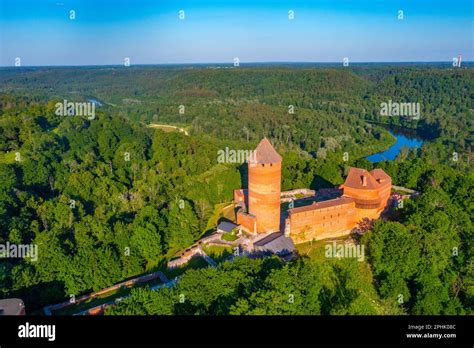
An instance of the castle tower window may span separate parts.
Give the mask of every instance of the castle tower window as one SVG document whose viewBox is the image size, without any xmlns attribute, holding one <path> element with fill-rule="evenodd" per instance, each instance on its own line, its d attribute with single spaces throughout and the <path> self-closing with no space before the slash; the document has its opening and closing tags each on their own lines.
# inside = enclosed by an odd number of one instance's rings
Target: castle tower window
<svg viewBox="0 0 474 348">
<path fill-rule="evenodd" d="M 364 175 L 361 176 L 362 186 L 366 187 L 367 185 L 367 177 Z"/>
</svg>

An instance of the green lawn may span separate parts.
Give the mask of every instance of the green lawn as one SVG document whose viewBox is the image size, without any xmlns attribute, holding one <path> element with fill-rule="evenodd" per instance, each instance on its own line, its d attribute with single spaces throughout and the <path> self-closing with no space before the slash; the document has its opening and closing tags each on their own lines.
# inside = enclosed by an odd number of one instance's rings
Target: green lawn
<svg viewBox="0 0 474 348">
<path fill-rule="evenodd" d="M 227 241 L 234 241 L 238 239 L 239 237 L 233 234 L 229 233 L 223 233 L 221 239 Z"/>
<path fill-rule="evenodd" d="M 345 240 L 351 236 L 345 236 L 336 239 L 318 240 L 318 241 L 302 243 L 295 246 L 300 256 L 306 256 L 312 259 L 320 261 L 327 261 L 327 258 L 325 256 L 325 246 L 328 244 L 332 245 L 335 240 L 337 245 L 341 244 L 343 245 Z"/>
<path fill-rule="evenodd" d="M 215 230 L 216 227 L 218 223 L 218 221 L 224 214 L 224 208 L 230 204 L 230 202 L 225 202 L 223 203 L 217 204 L 214 206 L 214 210 L 211 216 L 208 220 L 206 227 L 203 233 L 203 236 L 207 231 L 211 230 Z"/>
<path fill-rule="evenodd" d="M 214 246 L 207 246 L 203 247 L 204 252 L 217 262 L 219 262 L 223 260 L 229 256 L 233 253 L 233 248 L 228 246 L 218 246 L 212 245 Z"/>
<path fill-rule="evenodd" d="M 0 163 L 10 164 L 15 163 L 16 160 L 15 159 L 16 153 L 17 151 L 11 151 L 7 153 L 0 152 Z M 21 151 L 18 151 L 19 152 L 21 153 Z"/>
<path fill-rule="evenodd" d="M 163 270 L 163 273 L 171 280 L 176 277 L 181 275 L 186 271 L 190 269 L 196 269 L 208 267 L 210 265 L 200 256 L 197 255 L 190 259 L 188 263 L 179 268 L 169 269 Z"/>
</svg>

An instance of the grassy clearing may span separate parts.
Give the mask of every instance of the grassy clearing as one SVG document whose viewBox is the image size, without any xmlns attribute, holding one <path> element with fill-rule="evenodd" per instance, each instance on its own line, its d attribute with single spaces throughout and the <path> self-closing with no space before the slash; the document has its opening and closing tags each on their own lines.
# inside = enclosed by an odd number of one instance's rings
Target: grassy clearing
<svg viewBox="0 0 474 348">
<path fill-rule="evenodd" d="M 149 128 L 158 129 L 162 130 L 166 132 L 176 132 L 176 131 L 184 133 L 186 135 L 188 135 L 188 133 L 186 129 L 181 127 L 171 125 L 159 124 L 148 124 L 147 127 Z"/>
<path fill-rule="evenodd" d="M 345 240 L 351 237 L 349 236 L 345 236 L 335 239 L 329 239 L 303 243 L 295 246 L 298 252 L 302 256 L 306 256 L 314 260 L 323 261 L 327 261 L 327 258 L 325 256 L 325 245 L 332 245 L 335 240 L 336 245 L 344 245 Z"/>
<path fill-rule="evenodd" d="M 229 220 L 234 221 L 236 220 L 235 212 L 234 210 L 235 208 L 233 204 L 228 203 L 228 206 L 224 207 L 222 210 L 222 217 L 223 217 Z"/>
<path fill-rule="evenodd" d="M 223 209 L 231 203 L 229 202 L 225 202 L 223 203 L 217 204 L 214 206 L 214 210 L 211 216 L 208 220 L 205 230 L 205 232 L 211 230 L 215 230 L 216 227 L 219 219 L 223 216 Z"/>
<path fill-rule="evenodd" d="M 203 247 L 203 251 L 207 254 L 213 259 L 217 262 L 219 262 L 223 260 L 229 256 L 233 253 L 233 248 L 229 246 L 219 246 L 214 245 L 210 246 L 207 246 Z"/>
<path fill-rule="evenodd" d="M 225 241 L 229 241 L 231 242 L 237 240 L 239 237 L 233 234 L 229 233 L 223 233 L 221 239 Z"/>
<path fill-rule="evenodd" d="M 179 268 L 169 269 L 163 270 L 163 272 L 170 280 L 176 277 L 181 275 L 185 272 L 190 269 L 198 269 L 207 267 L 210 265 L 200 256 L 197 255 L 190 259 L 188 263 Z"/>
<path fill-rule="evenodd" d="M 16 162 L 15 161 L 16 151 L 9 151 L 11 152 L 4 153 L 0 152 L 0 163 L 8 164 L 12 164 Z"/>
</svg>

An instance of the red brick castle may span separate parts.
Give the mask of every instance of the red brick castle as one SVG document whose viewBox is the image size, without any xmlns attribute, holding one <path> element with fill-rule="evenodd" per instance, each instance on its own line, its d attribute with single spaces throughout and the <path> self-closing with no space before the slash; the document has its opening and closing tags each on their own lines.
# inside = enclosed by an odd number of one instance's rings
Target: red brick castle
<svg viewBox="0 0 474 348">
<path fill-rule="evenodd" d="M 350 168 L 348 175 L 344 184 L 340 186 L 342 193 L 340 197 L 333 199 L 314 203 L 310 205 L 289 209 L 285 214 L 285 220 L 281 219 L 281 168 L 282 158 L 265 137 L 257 146 L 253 160 L 248 162 L 248 190 L 234 190 L 234 201 L 238 207 L 236 215 L 237 221 L 243 230 L 255 234 L 274 232 L 283 232 L 296 243 L 302 243 L 307 241 L 338 237 L 349 234 L 362 221 L 366 219 L 373 220 L 378 218 L 387 205 L 390 197 L 392 184 L 390 176 L 380 169 L 369 171 L 357 168 Z"/>
</svg>

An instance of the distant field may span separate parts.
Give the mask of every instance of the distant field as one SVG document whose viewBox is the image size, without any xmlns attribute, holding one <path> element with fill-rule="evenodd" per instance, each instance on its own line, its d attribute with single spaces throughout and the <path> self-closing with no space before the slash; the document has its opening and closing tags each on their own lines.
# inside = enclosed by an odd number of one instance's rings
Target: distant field
<svg viewBox="0 0 474 348">
<path fill-rule="evenodd" d="M 171 132 L 176 131 L 183 132 L 185 135 L 189 135 L 187 131 L 183 128 L 178 127 L 176 126 L 160 124 L 150 124 L 146 126 L 149 128 L 160 129 L 166 132 Z"/>
</svg>

